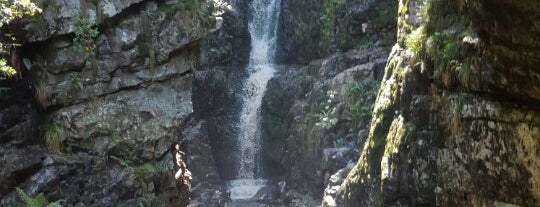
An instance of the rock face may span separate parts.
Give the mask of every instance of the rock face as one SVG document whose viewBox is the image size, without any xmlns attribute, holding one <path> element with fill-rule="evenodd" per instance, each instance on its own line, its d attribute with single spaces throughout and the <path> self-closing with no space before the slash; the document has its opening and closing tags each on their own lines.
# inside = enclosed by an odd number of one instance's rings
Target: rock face
<svg viewBox="0 0 540 207">
<path fill-rule="evenodd" d="M 287 1 L 282 1 L 282 8 L 278 38 L 278 49 L 277 56 L 278 62 L 289 64 L 306 64 L 315 59 L 321 58 L 337 51 L 347 51 L 361 45 L 374 45 L 387 46 L 395 43 L 395 15 L 397 11 L 397 2 L 392 0 L 384 0 L 380 1 L 366 0 L 338 1 L 336 0 L 291 0 Z"/>
<path fill-rule="evenodd" d="M 227 200 L 228 197 L 221 185 L 222 181 L 218 173 L 218 170 L 209 140 L 208 135 L 204 129 L 206 129 L 206 123 L 203 121 L 196 121 L 194 117 L 183 127 L 183 139 L 184 137 L 183 147 L 188 155 L 188 159 L 189 169 L 193 177 L 190 198 L 191 196 L 190 206 L 194 207 L 217 206 L 223 206 Z"/>
<path fill-rule="evenodd" d="M 368 77 L 370 80 L 382 78 L 382 73 L 389 49 L 395 35 L 395 12 L 386 12 L 382 15 L 374 11 L 397 10 L 394 1 L 384 1 L 380 4 L 356 1 L 334 6 L 331 1 L 317 1 L 294 0 L 282 2 L 279 32 L 278 58 L 280 62 L 309 65 L 296 65 L 278 66 L 279 74 L 268 85 L 262 108 L 263 122 L 263 149 L 264 177 L 286 177 L 289 184 L 282 194 L 284 202 L 292 206 L 315 205 L 308 193 L 317 187 L 312 193 L 321 194 L 329 176 L 345 166 L 359 151 L 349 146 L 342 154 L 342 147 L 358 141 L 360 136 L 364 138 L 367 133 L 358 133 L 358 129 L 365 129 L 369 119 L 369 113 L 355 117 L 353 122 L 348 114 L 350 108 L 361 110 L 360 98 L 363 88 L 358 84 L 357 94 L 345 101 L 346 85 L 355 83 Z M 236 157 L 229 152 L 235 145 L 235 124 L 238 118 L 242 81 L 245 77 L 244 68 L 250 51 L 247 24 L 249 14 L 247 1 L 232 1 L 233 10 L 225 12 L 223 16 L 223 27 L 215 32 L 202 43 L 201 55 L 202 64 L 195 73 L 193 99 L 195 123 L 201 123 L 201 136 L 208 137 L 218 173 L 221 180 L 227 180 L 233 178 L 235 174 Z M 325 107 L 318 102 L 326 101 L 326 92 L 335 90 L 341 98 L 331 105 L 337 108 L 338 127 L 327 129 L 320 127 L 318 132 L 306 129 L 306 124 L 314 128 L 316 123 L 314 118 Z M 219 205 L 220 189 L 210 182 L 201 181 L 196 188 L 197 205 Z M 322 165 L 315 160 L 322 158 L 324 149 L 327 149 L 326 164 Z M 333 20 L 325 19 L 323 29 L 319 20 L 326 15 L 333 15 Z M 334 33 L 339 44 L 327 36 Z M 352 31 L 363 24 L 365 25 L 363 31 Z M 357 8 L 357 10 L 344 12 L 343 8 Z M 307 117 L 312 121 L 308 124 L 304 122 Z M 371 104 L 366 104 L 365 108 L 369 109 Z M 211 199 L 212 203 L 202 204 Z M 329 54 L 327 58 L 317 59 Z"/>
<path fill-rule="evenodd" d="M 30 95 L 29 91 L 24 89 L 25 85 L 18 83 L 19 90 L 14 90 L 9 93 L 5 92 L 0 96 L 0 104 L 1 108 L 0 117 L 0 165 L 3 166 L 0 170 L 0 195 L 4 195 L 13 190 L 12 187 L 22 180 L 36 172 L 41 168 L 42 164 L 41 162 L 44 157 L 45 153 L 44 149 L 36 145 L 37 125 L 37 111 L 32 105 L 33 96 Z M 19 149 L 27 145 L 33 145 L 23 149 Z M 10 85 L 14 85 L 12 82 Z"/>
<path fill-rule="evenodd" d="M 250 49 L 250 36 L 247 28 L 248 16 L 248 1 L 242 1 L 236 2 L 231 0 L 230 4 L 232 9 L 225 10 L 223 16 L 223 26 L 218 30 L 214 32 L 207 38 L 205 38 L 201 45 L 201 60 L 202 64 L 195 73 L 193 96 L 194 118 L 205 123 L 201 126 L 201 130 L 208 138 L 215 161 L 220 180 L 228 180 L 233 178 L 236 174 L 237 157 L 231 151 L 236 145 L 236 125 L 241 105 L 241 100 L 240 96 L 242 89 L 242 82 L 246 75 L 244 69 L 248 61 Z"/>
<path fill-rule="evenodd" d="M 374 110 L 371 129 L 359 160 L 338 192 L 337 206 L 538 206 L 540 202 L 539 180 L 540 156 L 539 152 L 540 136 L 539 84 L 537 67 L 540 55 L 538 36 L 540 32 L 536 14 L 540 11 L 540 3 L 533 1 L 482 0 L 478 1 L 412 1 L 400 1 L 398 23 L 398 43 L 394 47 L 390 56 Z"/>
<path fill-rule="evenodd" d="M 64 199 L 65 206 L 113 206 L 124 205 L 167 206 L 186 205 L 188 201 L 188 188 L 175 184 L 173 165 L 173 146 L 189 138 L 189 142 L 203 145 L 207 140 L 194 135 L 186 135 L 180 130 L 192 112 L 192 82 L 195 66 L 199 59 L 199 40 L 206 36 L 212 22 L 206 2 L 191 4 L 173 1 L 132 0 L 128 1 L 102 0 L 90 1 L 40 1 L 43 13 L 36 18 L 18 22 L 22 29 L 14 32 L 24 44 L 20 56 L 31 61 L 31 69 L 24 73 L 24 80 L 6 96 L 2 95 L 0 118 L 0 162 L 2 166 L 0 181 L 0 200 L 2 206 L 11 206 L 18 200 L 14 187 L 20 187 L 32 196 L 42 192 L 49 201 Z M 194 152 L 188 159 L 188 169 L 191 160 L 204 155 L 208 151 L 188 148 Z M 82 35 L 97 33 L 95 38 Z M 1 82 L 11 87 L 15 85 Z M 215 176 L 215 172 L 207 176 Z"/>
<path fill-rule="evenodd" d="M 284 202 L 289 205 L 299 205 L 298 200 L 308 201 L 310 196 L 320 201 L 326 185 L 332 190 L 340 185 L 346 175 L 352 167 L 347 168 L 348 163 L 352 163 L 358 158 L 360 146 L 365 140 L 378 80 L 382 79 L 384 66 L 390 50 L 389 46 L 394 43 L 396 1 L 326 1 L 292 0 L 282 2 L 282 8 L 277 55 L 280 62 L 290 64 L 278 66 L 278 72 L 269 83 L 262 104 L 263 155 L 265 177 L 284 177 L 287 184 Z M 340 177 L 330 181 L 330 176 L 339 172 Z M 335 196 L 336 189 L 330 193 Z M 309 202 L 309 206 L 316 204 Z"/>
<path fill-rule="evenodd" d="M 284 66 L 280 68 L 278 73 L 269 83 L 262 105 L 263 151 L 263 162 L 266 166 L 264 170 L 269 177 L 284 176 L 294 189 L 319 197 L 322 193 L 329 177 L 340 169 L 346 166 L 349 160 L 356 159 L 359 152 L 351 146 L 357 145 L 365 140 L 367 126 L 370 118 L 370 113 L 359 114 L 362 107 L 369 112 L 371 103 L 374 99 L 377 86 L 375 78 L 375 74 L 382 72 L 387 58 L 385 49 L 373 47 L 368 50 L 352 50 L 346 53 L 337 53 L 323 59 L 313 61 L 307 66 Z"/>
</svg>

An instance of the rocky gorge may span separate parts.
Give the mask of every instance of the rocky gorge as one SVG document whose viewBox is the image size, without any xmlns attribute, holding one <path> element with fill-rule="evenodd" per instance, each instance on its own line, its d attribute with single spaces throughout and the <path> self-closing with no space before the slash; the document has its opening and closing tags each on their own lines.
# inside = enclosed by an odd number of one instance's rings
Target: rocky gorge
<svg viewBox="0 0 540 207">
<path fill-rule="evenodd" d="M 279 1 L 197 0 L 39 0 L 34 3 L 42 10 L 33 16 L 10 20 L 1 28 L 3 45 L 10 45 L 15 37 L 18 47 L 1 47 L 0 54 L 18 72 L 16 77 L 0 76 L 0 206 L 30 206 L 31 201 L 43 206 L 251 206 L 538 206 L 540 127 L 538 101 L 539 25 L 540 4 L 532 1 L 488 0 L 283 0 Z M 248 98 L 261 92 L 260 104 L 252 104 L 252 118 L 248 125 L 241 125 Z M 255 72 L 267 67 L 272 69 L 272 76 L 262 75 L 268 83 L 248 82 Z M 254 133 L 247 138 L 257 145 L 246 148 L 246 129 Z M 0 4 L 16 4 L 18 0 Z"/>
</svg>

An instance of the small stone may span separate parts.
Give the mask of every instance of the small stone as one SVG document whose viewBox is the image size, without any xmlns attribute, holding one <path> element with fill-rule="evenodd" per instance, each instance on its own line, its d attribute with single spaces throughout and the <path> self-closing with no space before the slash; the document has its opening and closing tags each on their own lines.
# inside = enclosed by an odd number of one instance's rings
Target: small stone
<svg viewBox="0 0 540 207">
<path fill-rule="evenodd" d="M 465 36 L 462 41 L 464 43 L 470 44 L 473 45 L 477 45 L 479 41 L 479 38 L 477 37 Z"/>
<path fill-rule="evenodd" d="M 437 186 L 434 191 L 434 193 L 439 194 L 442 192 L 442 188 L 441 188 L 438 186 Z"/>
<path fill-rule="evenodd" d="M 332 206 L 337 206 L 337 205 L 334 198 L 330 196 L 325 196 L 323 200 L 324 200 L 323 203 L 325 203 L 329 206 L 334 207 Z"/>
<path fill-rule="evenodd" d="M 419 139 L 418 142 L 418 146 L 422 147 L 427 145 L 427 141 L 423 139 Z"/>
<path fill-rule="evenodd" d="M 43 165 L 46 166 L 54 164 L 54 159 L 51 158 L 53 157 L 47 156 L 47 158 L 43 161 Z"/>
<path fill-rule="evenodd" d="M 153 182 L 150 182 L 148 185 L 148 192 L 153 192 L 154 190 L 154 186 Z"/>
</svg>

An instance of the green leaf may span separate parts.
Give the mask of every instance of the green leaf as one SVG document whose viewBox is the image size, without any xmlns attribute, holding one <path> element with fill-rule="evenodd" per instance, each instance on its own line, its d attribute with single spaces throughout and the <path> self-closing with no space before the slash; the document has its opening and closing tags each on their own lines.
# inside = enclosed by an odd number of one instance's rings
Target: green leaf
<svg viewBox="0 0 540 207">
<path fill-rule="evenodd" d="M 66 200 L 61 199 L 61 200 L 56 201 L 47 205 L 47 207 L 62 207 L 61 203 L 65 201 Z"/>
<path fill-rule="evenodd" d="M 77 82 L 77 86 L 80 91 L 83 87 L 83 83 L 81 82 Z"/>
<path fill-rule="evenodd" d="M 27 204 L 31 201 L 33 200 L 25 191 L 18 187 L 16 187 L 16 191 L 21 199 L 21 200 Z"/>
<path fill-rule="evenodd" d="M 33 206 L 37 207 L 39 206 L 40 207 L 44 207 L 47 202 L 47 201 L 43 193 L 39 193 L 32 201 L 33 201 L 32 204 L 34 205 L 30 205 L 28 206 L 35 207 Z"/>
</svg>

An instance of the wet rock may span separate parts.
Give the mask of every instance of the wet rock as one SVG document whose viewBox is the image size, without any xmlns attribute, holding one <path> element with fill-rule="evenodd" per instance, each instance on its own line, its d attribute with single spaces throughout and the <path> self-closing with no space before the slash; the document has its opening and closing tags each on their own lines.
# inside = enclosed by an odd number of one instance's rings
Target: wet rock
<svg viewBox="0 0 540 207">
<path fill-rule="evenodd" d="M 195 73 L 193 92 L 194 117 L 203 122 L 200 129 L 208 141 L 216 168 L 213 172 L 201 172 L 212 177 L 214 172 L 218 174 L 220 180 L 232 179 L 236 174 L 237 157 L 229 151 L 235 147 L 236 133 L 236 121 L 241 105 L 240 92 L 245 75 L 244 68 L 248 61 L 250 48 L 249 41 L 250 36 L 247 28 L 248 2 L 233 2 L 234 6 L 222 10 L 223 27 L 216 30 L 207 38 L 201 42 L 201 65 Z M 206 154 L 200 154 L 200 159 L 205 159 Z M 193 144 L 199 143 L 196 139 Z M 214 178 L 209 179 L 214 182 Z"/>
<path fill-rule="evenodd" d="M 40 170 L 42 166 L 42 162 L 46 155 L 46 151 L 36 143 L 40 140 L 36 139 L 37 131 L 37 109 L 32 100 L 33 95 L 31 90 L 28 90 L 28 86 L 25 82 L 11 83 L 0 82 L 0 87 L 9 87 L 11 90 L 3 91 L 0 97 L 0 167 L 0 197 L 4 197 L 13 191 L 14 187 L 21 185 L 26 179 Z M 0 200 L 3 206 L 5 202 Z"/>
<path fill-rule="evenodd" d="M 204 131 L 206 123 L 203 121 L 190 120 L 184 128 L 183 133 L 184 140 L 183 145 L 186 150 L 188 167 L 192 173 L 193 179 L 191 183 L 193 187 L 191 190 L 190 201 L 189 206 L 223 206 L 227 200 L 228 197 L 221 185 L 222 182 L 218 172 L 213 153 L 206 131 Z"/>
<path fill-rule="evenodd" d="M 95 163 L 99 161 L 94 157 L 82 154 L 70 156 L 49 156 L 42 162 L 43 167 L 33 174 L 24 182 L 28 184 L 23 189 L 30 195 L 36 195 L 42 192 L 46 192 L 46 197 L 52 202 L 63 198 L 68 203 L 78 201 L 86 205 L 107 205 L 116 203 L 120 201 L 120 197 L 132 194 L 136 188 L 135 177 L 132 169 L 113 167 L 103 171 L 96 173 L 97 167 Z M 3 205 L 10 205 L 17 200 L 18 196 L 15 192 L 12 192 L 2 199 Z M 88 166 L 93 163 L 94 166 Z"/>
<path fill-rule="evenodd" d="M 210 144 L 208 139 L 208 135 L 203 131 L 205 123 L 202 121 L 197 122 L 192 119 L 185 127 L 183 131 L 183 136 L 185 140 L 183 144 L 187 154 L 187 163 L 189 168 L 192 173 L 193 178 L 192 183 L 195 185 L 205 182 L 216 185 L 220 185 L 221 180 L 217 171 L 215 161 Z"/>
<path fill-rule="evenodd" d="M 222 186 L 212 184 L 205 182 L 199 184 L 192 188 L 191 193 L 191 200 L 189 206 L 192 207 L 204 207 L 208 206 L 213 207 L 225 206 L 225 204 L 229 199 L 228 195 L 225 192 Z"/>
<path fill-rule="evenodd" d="M 306 63 L 313 59 L 320 57 L 319 45 L 320 37 L 320 21 L 321 9 L 320 2 L 315 0 L 294 0 L 292 1 L 282 1 L 281 17 L 280 20 L 278 38 L 279 45 L 276 53 L 278 62 L 287 64 L 302 63 Z"/>
<path fill-rule="evenodd" d="M 304 193 L 300 193 L 294 190 L 289 190 L 285 195 L 285 202 L 286 206 L 298 207 L 305 206 L 319 206 L 319 202 L 315 201 L 313 197 L 309 195 Z"/>
<path fill-rule="evenodd" d="M 201 45 L 201 63 L 205 66 L 211 67 L 220 66 L 239 66 L 241 67 L 247 64 L 249 60 L 250 46 L 247 42 L 250 42 L 250 35 L 247 27 L 249 11 L 247 11 L 248 3 L 243 1 L 237 3 L 229 2 L 236 5 L 231 7 L 232 9 L 227 8 L 223 10 L 223 14 L 221 16 L 223 22 L 221 27 L 205 38 Z"/>
<path fill-rule="evenodd" d="M 267 185 L 258 190 L 257 193 L 250 199 L 255 200 L 262 200 L 260 201 L 268 200 L 266 201 L 276 200 L 279 196 L 279 189 L 272 185 Z"/>
<path fill-rule="evenodd" d="M 222 9 L 222 27 L 216 29 L 200 43 L 201 64 L 194 73 L 193 90 L 192 100 L 194 112 L 191 120 L 183 126 L 183 136 L 185 140 L 182 144 L 185 148 L 188 155 L 188 165 L 193 174 L 190 206 L 224 206 L 229 197 L 221 185 L 223 180 L 232 179 L 236 174 L 237 157 L 229 151 L 235 147 L 236 129 L 235 124 L 241 104 L 239 100 L 240 93 L 234 91 L 241 91 L 242 83 L 244 76 L 244 66 L 248 60 L 250 48 L 248 43 L 250 38 L 247 28 L 247 2 L 229 2 L 235 6 Z"/>
<path fill-rule="evenodd" d="M 306 93 L 306 88 L 312 84 L 313 79 L 306 75 L 306 71 L 295 66 L 284 66 L 279 69 L 278 73 L 274 78 L 269 81 L 267 89 L 263 98 L 261 109 L 263 116 L 261 122 L 263 130 L 261 137 L 262 141 L 262 153 L 263 171 L 267 173 L 267 177 L 283 176 L 287 168 L 283 160 L 283 153 L 287 144 L 285 139 L 289 125 L 292 121 L 292 117 L 289 116 L 289 111 L 294 103 L 294 101 L 299 99 L 302 95 Z"/>
<path fill-rule="evenodd" d="M 232 179 L 235 175 L 235 168 L 230 166 L 236 166 L 236 158 L 234 154 L 230 153 L 230 149 L 235 148 L 236 129 L 234 124 L 241 106 L 239 94 L 233 92 L 241 89 L 241 75 L 234 71 L 240 70 L 240 67 L 217 67 L 218 70 L 202 71 L 196 71 L 195 76 L 193 94 L 198 94 L 193 97 L 194 114 L 197 119 L 204 120 L 204 124 L 201 125 L 201 131 L 206 133 L 211 149 L 220 178 L 225 180 Z"/>
</svg>

